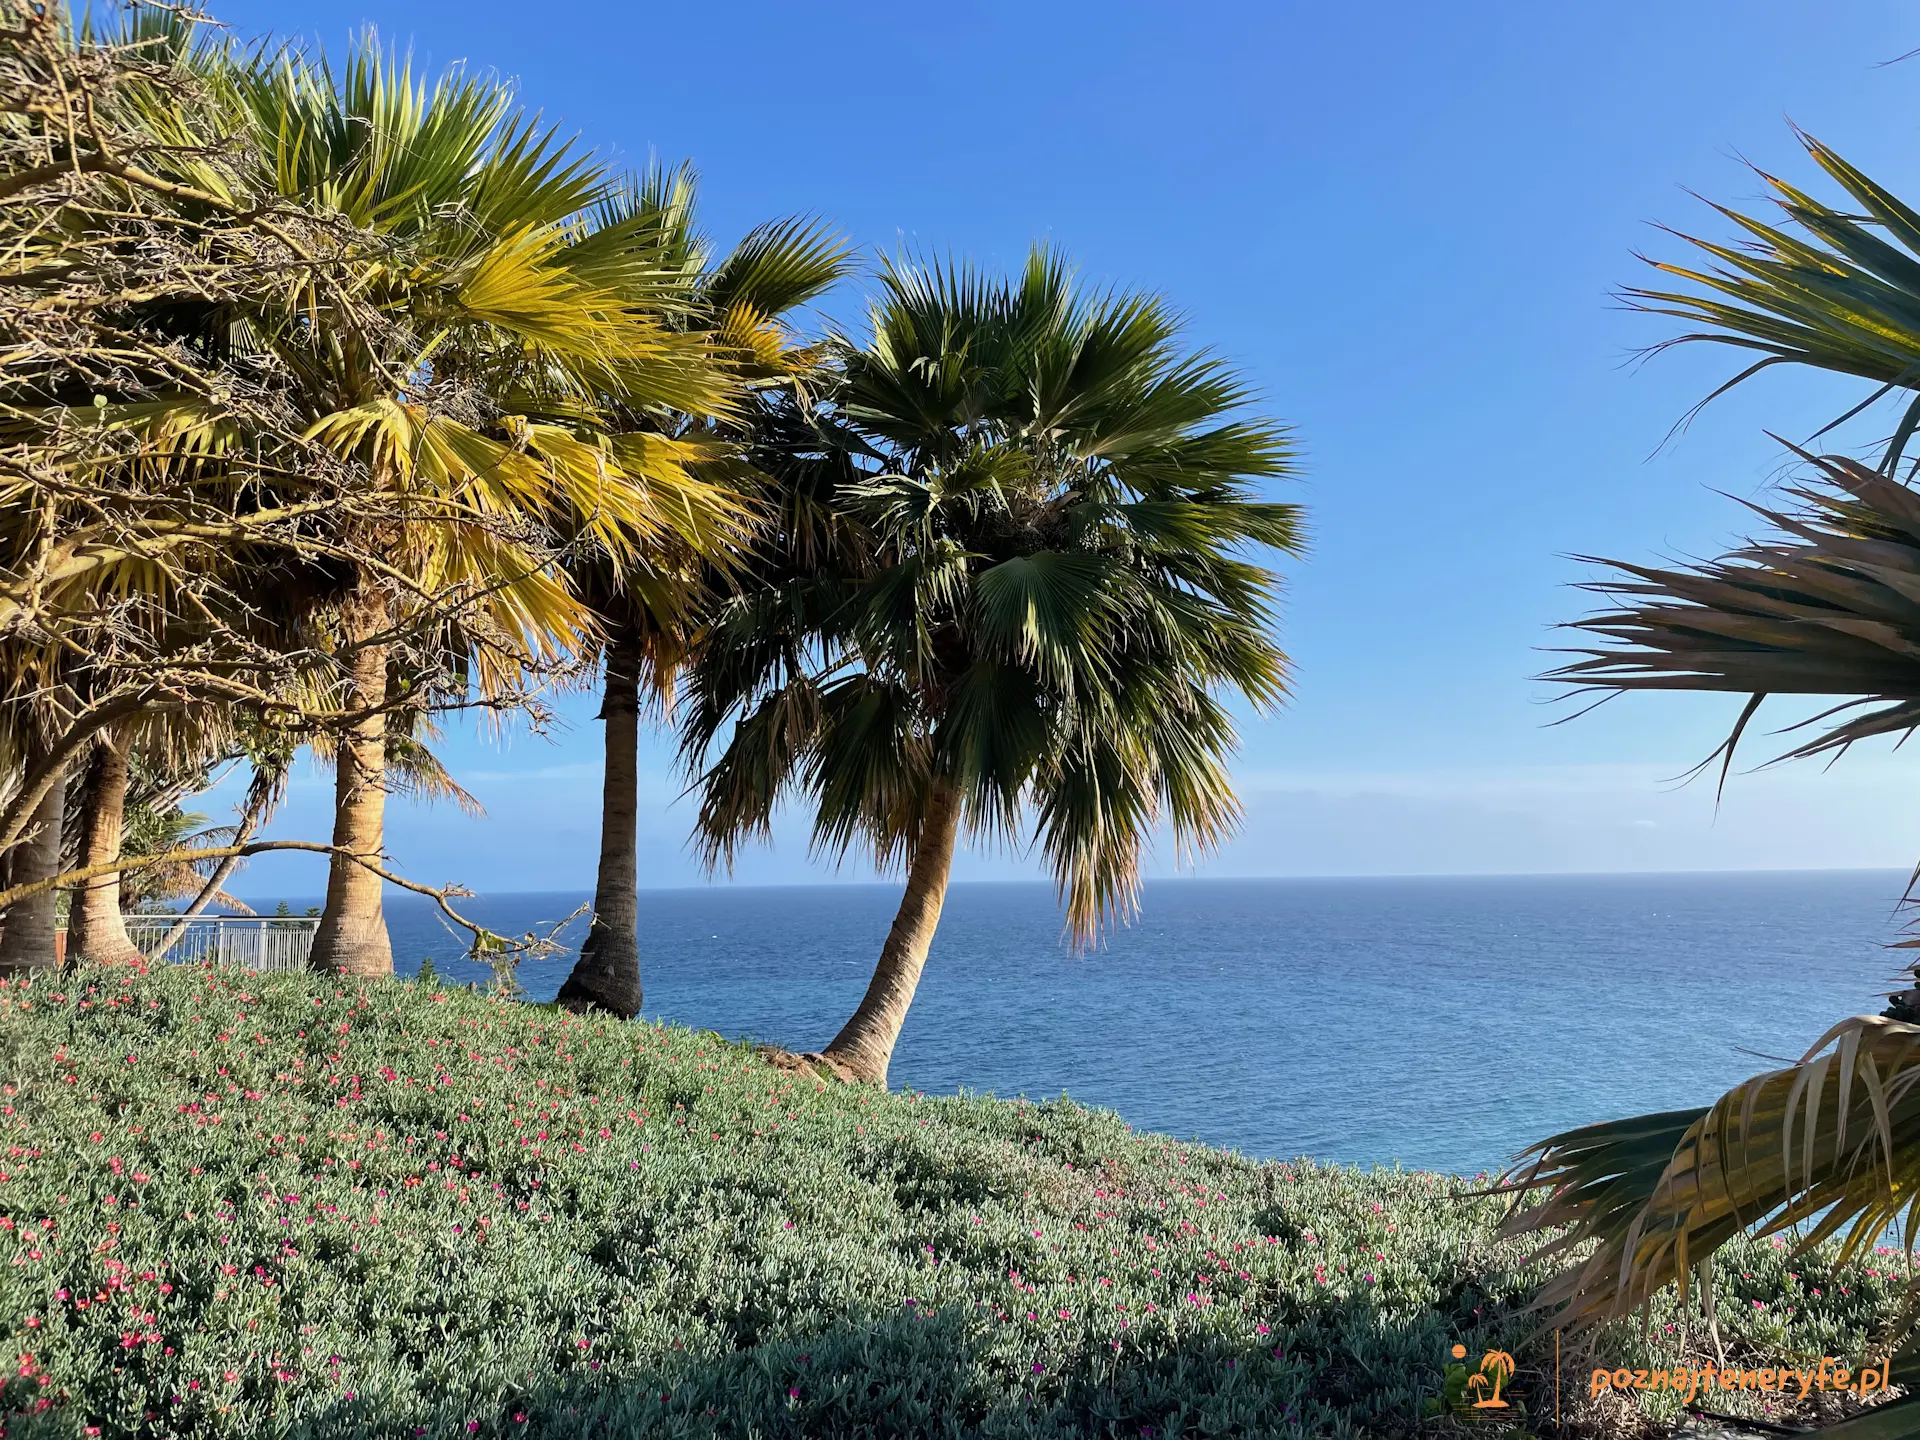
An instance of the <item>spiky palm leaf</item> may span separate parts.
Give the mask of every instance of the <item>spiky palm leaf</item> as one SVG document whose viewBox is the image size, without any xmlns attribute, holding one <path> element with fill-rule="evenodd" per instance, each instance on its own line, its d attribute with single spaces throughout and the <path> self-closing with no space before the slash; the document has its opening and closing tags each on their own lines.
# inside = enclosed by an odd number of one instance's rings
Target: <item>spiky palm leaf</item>
<svg viewBox="0 0 1920 1440">
<path fill-rule="evenodd" d="M 156 489 L 178 493 L 180 514 L 158 516 L 159 534 L 83 531 L 37 593 L 53 612 L 85 615 L 101 596 L 150 595 L 161 618 L 180 579 L 183 515 L 211 523 L 184 559 L 188 571 L 230 560 L 241 577 L 273 560 L 271 521 L 324 554 L 326 522 L 340 507 L 279 503 L 328 462 L 373 477 L 393 526 L 382 547 L 419 594 L 461 598 L 532 655 L 549 658 L 585 643 L 593 623 L 545 552 L 555 531 L 631 560 L 659 548 L 712 556 L 739 542 L 744 516 L 707 443 L 633 431 L 632 416 L 663 406 L 703 418 L 726 412 L 739 390 L 705 338 L 673 322 L 685 296 L 671 258 L 638 219 L 595 224 L 591 216 L 619 187 L 599 164 L 518 108 L 511 88 L 457 68 L 428 83 L 369 35 L 339 65 L 295 48 L 244 53 L 170 12 L 133 8 L 115 40 L 152 39 L 200 78 L 188 106 L 172 92 L 124 85 L 114 99 L 154 142 L 146 159 L 162 180 L 240 207 L 279 208 L 302 221 L 284 287 L 196 308 L 171 295 L 134 321 L 192 337 L 210 364 L 236 366 L 244 386 L 264 377 L 283 389 L 298 436 L 250 433 L 210 375 L 160 395 L 38 395 L 28 383 L 0 396 L 0 420 L 17 432 L 39 424 L 84 425 L 130 438 Z M 8 551 L 35 557 L 39 507 L 14 503 Z M 58 231 L 23 237 L 22 269 L 58 261 Z M 475 656 L 483 686 L 507 681 L 496 647 Z M 262 446 L 287 461 L 281 477 L 260 462 Z"/>
<path fill-rule="evenodd" d="M 792 329 L 788 311 L 818 296 L 850 272 L 849 250 L 841 238 L 817 222 L 797 218 L 761 225 L 719 260 L 697 227 L 697 181 L 691 167 L 683 165 L 613 182 L 591 211 L 576 247 L 642 261 L 659 301 L 660 322 L 684 341 L 697 341 L 713 365 L 744 392 L 793 383 L 816 359 Z M 670 668 L 686 647 L 688 626 L 702 590 L 703 571 L 724 573 L 745 537 L 751 514 L 744 505 L 716 506 L 712 497 L 756 486 L 751 469 L 740 462 L 740 446 L 756 420 L 755 405 L 744 397 L 726 416 L 627 393 L 610 393 L 601 402 L 621 423 L 612 447 L 618 464 L 647 478 L 658 512 L 676 517 L 685 545 L 659 533 L 644 547 L 592 545 L 577 552 L 570 570 L 578 590 L 601 617 L 636 623 L 663 642 L 658 658 Z"/>
<path fill-rule="evenodd" d="M 794 220 L 761 226 L 717 263 L 696 227 L 695 178 L 689 166 L 669 171 L 656 167 L 625 185 L 596 209 L 588 245 L 611 233 L 654 254 L 660 283 L 673 295 L 668 322 L 686 334 L 704 337 L 716 362 L 743 389 L 743 402 L 734 414 L 713 421 L 658 405 L 630 412 L 631 438 L 659 447 L 702 450 L 685 468 L 704 483 L 727 483 L 758 494 L 764 488 L 740 453 L 779 394 L 792 389 L 815 358 L 789 327 L 788 311 L 820 294 L 848 272 L 847 247 L 818 223 Z M 720 544 L 651 547 L 640 556 L 586 546 L 573 557 L 569 574 L 603 628 L 607 759 L 594 916 L 577 965 L 557 995 L 561 1004 L 636 1014 L 642 999 L 635 890 L 638 716 L 643 708 L 663 713 L 670 705 L 677 674 L 696 639 L 702 607 L 716 585 L 727 584 L 736 566 Z"/>
<path fill-rule="evenodd" d="M 1799 135 L 1812 160 L 1847 193 L 1859 210 L 1838 208 L 1773 175 L 1759 172 L 1781 211 L 1781 223 L 1769 223 L 1724 206 L 1713 207 L 1751 237 L 1745 243 L 1729 244 L 1683 236 L 1714 262 L 1706 268 L 1659 262 L 1656 268 L 1696 287 L 1685 291 L 1632 286 L 1623 293 L 1639 309 L 1700 326 L 1657 347 L 1701 341 L 1725 344 L 1762 356 L 1711 394 L 1708 400 L 1761 371 L 1782 364 L 1802 364 L 1871 381 L 1877 388 L 1842 420 L 1895 391 L 1920 392 L 1920 214 L 1819 141 Z M 1905 403 L 1882 466 L 1891 474 L 1920 420 L 1920 397 Z"/>
<path fill-rule="evenodd" d="M 1774 532 L 1708 563 L 1672 569 L 1605 560 L 1625 577 L 1585 586 L 1620 602 L 1622 607 L 1584 618 L 1570 626 L 1600 640 L 1571 652 L 1582 657 L 1551 672 L 1550 678 L 1595 691 L 1638 689 L 1723 691 L 1753 697 L 1725 748 L 1726 760 L 1760 701 L 1770 695 L 1850 697 L 1800 727 L 1822 726 L 1786 750 L 1790 757 L 1837 750 L 1875 735 L 1905 734 L 1920 724 L 1920 493 L 1842 456 L 1813 459 L 1813 476 L 1787 491 L 1797 511 L 1751 506 Z"/>
<path fill-rule="evenodd" d="M 399 246 L 406 260 L 370 274 L 370 294 L 417 336 L 417 353 L 359 353 L 347 342 L 324 376 L 334 401 L 310 419 L 307 435 L 370 465 L 390 486 L 446 504 L 437 522 L 418 527 L 416 564 L 428 580 L 486 591 L 496 622 L 540 645 L 576 647 L 590 624 L 559 573 L 515 554 L 495 520 L 524 515 L 546 530 L 584 527 L 598 549 L 627 558 L 663 545 L 712 554 L 738 539 L 738 505 L 726 488 L 700 478 L 701 444 L 654 435 L 636 439 L 625 417 L 659 407 L 703 418 L 725 412 L 734 390 L 702 337 L 675 323 L 685 298 L 668 243 L 646 215 L 606 215 L 617 182 L 523 111 L 499 83 L 452 70 L 430 86 L 370 40 L 355 48 L 338 75 L 323 60 L 284 55 L 241 72 L 238 85 L 279 193 L 303 195 Z M 517 408 L 479 427 L 427 406 L 435 389 L 462 384 Z M 268 342 L 310 352 L 299 329 L 268 333 Z"/>
<path fill-rule="evenodd" d="M 1920 1205 L 1920 1028 L 1866 1015 L 1833 1026 L 1797 1065 L 1750 1079 L 1709 1106 L 1587 1126 L 1544 1140 L 1523 1155 L 1501 1188 L 1544 1201 L 1511 1213 L 1507 1233 L 1551 1237 L 1535 1257 L 1573 1260 L 1535 1299 L 1560 1325 L 1585 1326 L 1627 1313 L 1667 1284 L 1710 1283 L 1713 1251 L 1738 1232 L 1797 1230 L 1800 1249 L 1842 1235 L 1842 1255 L 1855 1254 L 1903 1216 L 1911 1240 Z M 1604 692 L 1637 688 L 1745 693 L 1749 700 L 1719 752 L 1723 780 L 1745 728 L 1768 695 L 1830 696 L 1840 703 L 1792 727 L 1814 732 L 1789 744 L 1787 757 L 1840 751 L 1870 736 L 1910 733 L 1920 722 L 1920 495 L 1892 479 L 1920 419 L 1920 398 L 1908 399 L 1876 471 L 1841 457 L 1804 455 L 1815 473 L 1789 490 L 1795 509 L 1752 506 L 1773 532 L 1705 564 L 1668 568 L 1605 561 L 1626 578 L 1588 586 L 1622 603 L 1574 625 L 1596 639 L 1551 678 Z M 1785 221 L 1774 225 L 1716 206 L 1750 237 L 1738 246 L 1691 239 L 1715 264 L 1658 266 L 1693 289 L 1630 288 L 1631 304 L 1699 326 L 1664 343 L 1727 343 L 1761 357 L 1706 398 L 1779 364 L 1799 364 L 1872 381 L 1876 388 L 1834 426 L 1894 392 L 1920 393 L 1920 215 L 1811 137 L 1801 137 L 1810 155 L 1865 213 L 1839 209 L 1765 174 Z M 1822 1432 L 1855 1440 L 1903 1440 L 1920 1434 L 1920 1351 L 1909 1334 L 1918 1294 L 1904 1310 L 1891 1379 L 1909 1394 Z"/>
<path fill-rule="evenodd" d="M 195 137 L 226 142 L 182 152 L 147 146 L 160 178 L 146 189 L 194 215 L 254 216 L 275 246 L 274 282 L 208 299 L 164 276 L 132 324 L 190 338 L 214 375 L 123 394 L 50 394 L 11 408 L 22 424 L 71 425 L 76 407 L 100 434 L 132 437 L 107 463 L 150 471 L 148 490 L 218 505 L 221 483 L 253 507 L 320 498 L 282 526 L 280 566 L 259 566 L 242 535 L 223 553 L 219 526 L 185 560 L 228 570 L 223 599 L 242 614 L 285 592 L 285 570 L 301 566 L 320 580 L 299 617 L 304 656 L 332 650 L 330 707 L 353 732 L 342 737 L 340 821 L 377 850 L 386 717 L 467 699 L 470 687 L 511 706 L 529 677 L 598 646 L 598 622 L 564 563 L 587 548 L 623 566 L 720 558 L 741 539 L 748 518 L 714 438 L 656 424 L 663 413 L 708 426 L 738 412 L 746 387 L 729 347 L 685 320 L 686 293 L 674 256 L 646 217 L 604 215 L 617 184 L 601 164 L 520 108 L 510 87 L 457 68 L 428 81 L 368 35 L 337 66 L 315 51 L 179 47 L 199 73 Z M 385 967 L 376 884 L 342 860 L 330 891 L 324 963 Z M 74 611 L 118 586 L 139 591 L 162 626 L 172 623 L 168 582 L 191 567 L 123 541 L 116 561 L 70 575 Z M 269 428 L 222 403 L 232 389 L 263 394 L 278 405 Z M 159 108 L 140 119 L 162 137 L 176 120 Z M 34 536 L 19 534 L 15 552 L 34 554 Z M 352 929 L 351 959 L 334 941 Z"/>
<path fill-rule="evenodd" d="M 1808 1247 L 1843 1233 L 1842 1260 L 1875 1243 L 1904 1212 L 1911 1226 L 1920 1208 L 1920 1028 L 1871 1015 L 1834 1025 L 1795 1065 L 1754 1077 L 1705 1107 L 1595 1124 L 1551 1137 L 1530 1148 L 1501 1184 L 1516 1193 L 1546 1192 L 1545 1203 L 1514 1210 L 1506 1222 L 1507 1234 L 1554 1235 L 1534 1259 L 1557 1257 L 1597 1241 L 1588 1257 L 1546 1284 L 1534 1304 L 1554 1310 L 1556 1322 L 1577 1327 L 1624 1315 L 1688 1273 L 1733 1235 L 1755 1228 L 1763 1236 L 1807 1225 L 1798 1242 Z"/>
</svg>

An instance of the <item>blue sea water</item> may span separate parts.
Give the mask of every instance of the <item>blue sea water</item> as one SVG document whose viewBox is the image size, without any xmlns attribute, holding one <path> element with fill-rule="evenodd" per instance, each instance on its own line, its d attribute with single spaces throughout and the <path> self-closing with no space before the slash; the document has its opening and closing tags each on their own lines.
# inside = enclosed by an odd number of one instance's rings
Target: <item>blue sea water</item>
<svg viewBox="0 0 1920 1440">
<path fill-rule="evenodd" d="M 1140 920 L 1088 954 L 1066 948 L 1052 891 L 1043 885 L 955 885 L 891 1070 L 895 1088 L 1053 1097 L 1114 1109 L 1133 1126 L 1237 1148 L 1250 1155 L 1390 1163 L 1468 1173 L 1497 1169 L 1520 1147 L 1557 1130 L 1601 1119 L 1708 1102 L 1736 1081 L 1801 1053 L 1835 1020 L 1880 1009 L 1903 957 L 1884 948 L 1901 935 L 1896 906 L 1907 876 L 1894 871 L 1587 877 L 1205 881 L 1150 883 Z M 858 1001 L 898 900 L 897 886 L 835 886 L 642 891 L 640 906 L 647 1016 L 807 1050 L 823 1046 Z M 449 980 L 486 979 L 424 900 L 388 900 L 397 968 L 411 974 L 427 954 Z M 503 932 L 519 933 L 564 917 L 585 895 L 502 895 L 469 902 L 469 914 Z M 520 980 L 535 999 L 552 997 L 571 959 L 528 962 Z"/>
</svg>

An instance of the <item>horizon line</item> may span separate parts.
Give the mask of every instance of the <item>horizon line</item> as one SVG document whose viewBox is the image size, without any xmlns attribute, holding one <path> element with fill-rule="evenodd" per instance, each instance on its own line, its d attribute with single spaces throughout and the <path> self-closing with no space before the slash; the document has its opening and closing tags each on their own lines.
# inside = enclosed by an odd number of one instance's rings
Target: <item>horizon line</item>
<svg viewBox="0 0 1920 1440">
<path fill-rule="evenodd" d="M 1913 874 L 1909 866 L 1878 866 L 1723 867 L 1702 869 L 1473 872 L 1439 872 L 1427 871 L 1225 876 L 1160 876 L 1144 879 L 1143 886 L 1180 885 L 1447 880 L 1459 881 L 1692 878 L 1753 876 Z M 894 878 L 842 879 L 828 878 L 781 882 L 710 881 L 702 884 L 637 886 L 637 894 L 703 893 L 727 890 L 772 890 L 898 888 L 904 881 Z M 1043 878 L 1025 879 L 968 879 L 951 881 L 947 889 L 999 887 L 1053 888 L 1053 882 Z M 471 898 L 543 895 L 591 894 L 592 885 L 538 889 L 483 889 Z M 258 892 L 258 898 L 269 901 L 322 900 L 322 894 L 273 893 Z M 250 894 L 229 886 L 236 899 L 251 900 Z M 395 899 L 410 893 L 388 885 Z M 422 903 L 433 904 L 428 897 L 420 896 Z"/>
</svg>

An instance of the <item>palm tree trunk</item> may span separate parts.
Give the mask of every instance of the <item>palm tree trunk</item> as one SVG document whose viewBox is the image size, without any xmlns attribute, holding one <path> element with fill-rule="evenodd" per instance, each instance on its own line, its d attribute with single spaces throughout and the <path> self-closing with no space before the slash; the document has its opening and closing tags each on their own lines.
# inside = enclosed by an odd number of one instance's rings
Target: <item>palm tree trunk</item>
<svg viewBox="0 0 1920 1440">
<path fill-rule="evenodd" d="M 79 865 L 84 868 L 120 859 L 129 776 L 130 740 L 110 730 L 104 734 L 86 771 L 80 820 Z M 69 926 L 68 957 L 106 965 L 137 963 L 144 957 L 128 936 L 122 917 L 120 876 L 115 872 L 83 883 L 74 894 Z"/>
<path fill-rule="evenodd" d="M 838 1071 L 852 1079 L 885 1086 L 891 1055 L 905 1020 L 937 928 L 949 879 L 960 819 L 960 798 L 953 786 L 938 780 L 933 784 L 914 859 L 908 871 L 903 898 L 874 974 L 860 1006 L 822 1054 Z"/>
<path fill-rule="evenodd" d="M 325 904 L 309 958 L 312 969 L 364 978 L 393 975 L 391 947 L 383 912 L 383 879 L 348 856 L 357 855 L 377 863 L 383 852 L 387 718 L 384 709 L 387 681 L 387 645 L 371 640 L 387 628 L 385 599 L 376 594 L 354 598 L 344 616 L 347 643 L 352 647 L 348 706 L 369 712 L 340 736 L 336 749 L 336 812 L 332 843 L 343 852 L 332 855 Z"/>
<path fill-rule="evenodd" d="M 0 975 L 18 974 L 56 966 L 57 891 L 47 890 L 14 904 L 4 917 L 4 929 L 0 931 Z M 12 881 L 15 885 L 50 878 L 60 872 L 66 787 L 64 774 L 57 777 L 37 806 L 29 827 L 29 838 L 13 849 Z M 36 747 L 29 750 L 29 772 L 41 761 L 44 752 Z"/>
<path fill-rule="evenodd" d="M 152 952 L 151 960 L 159 961 L 185 936 L 192 920 L 225 895 L 223 886 L 240 865 L 242 856 L 234 855 L 223 859 L 206 881 L 194 899 L 181 914 Z M 233 846 L 244 846 L 250 841 L 269 810 L 275 803 L 284 770 L 277 768 L 269 775 L 257 767 L 247 804 L 232 840 Z"/>
<path fill-rule="evenodd" d="M 642 656 L 639 636 L 630 626 L 616 628 L 608 640 L 605 691 L 601 716 L 605 723 L 605 761 L 601 845 L 591 926 L 578 960 L 556 998 L 561 1005 L 575 1011 L 595 1008 L 628 1018 L 639 1015 L 643 1000 L 637 932 L 637 761 L 639 678 Z"/>
</svg>

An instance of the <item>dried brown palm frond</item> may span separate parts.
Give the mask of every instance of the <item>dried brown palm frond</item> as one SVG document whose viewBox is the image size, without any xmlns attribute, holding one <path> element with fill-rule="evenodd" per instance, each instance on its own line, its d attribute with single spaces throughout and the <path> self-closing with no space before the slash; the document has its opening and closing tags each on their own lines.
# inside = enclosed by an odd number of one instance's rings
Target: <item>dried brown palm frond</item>
<svg viewBox="0 0 1920 1440">
<path fill-rule="evenodd" d="M 1798 1243 L 1806 1247 L 1843 1234 L 1843 1259 L 1874 1243 L 1905 1213 L 1909 1224 L 1920 1214 L 1920 1028 L 1874 1016 L 1856 1016 L 1829 1029 L 1798 1064 L 1749 1079 L 1704 1109 L 1674 1111 L 1593 1125 L 1544 1139 L 1524 1154 L 1499 1187 L 1518 1194 L 1545 1192 L 1545 1203 L 1512 1211 L 1505 1233 L 1552 1236 L 1533 1259 L 1550 1259 L 1598 1241 L 1591 1254 L 1546 1285 L 1534 1303 L 1555 1312 L 1556 1322 L 1576 1327 L 1625 1315 L 1671 1282 L 1684 1286 L 1690 1270 L 1733 1235 L 1757 1227 L 1763 1236 L 1805 1225 Z"/>
<path fill-rule="evenodd" d="M 1541 1203 L 1517 1203 L 1502 1225 L 1503 1234 L 1544 1240 L 1526 1261 L 1569 1260 L 1536 1294 L 1531 1305 L 1559 1328 L 1577 1330 L 1626 1316 L 1671 1283 L 1686 1299 L 1690 1279 L 1698 1279 L 1711 1323 L 1713 1252 L 1737 1234 L 1795 1232 L 1795 1253 L 1839 1237 L 1842 1263 L 1873 1246 L 1899 1221 L 1911 1243 L 1920 1214 L 1920 1026 L 1860 1015 L 1830 1028 L 1799 1063 L 1749 1079 L 1706 1107 L 1594 1124 L 1548 1138 L 1526 1150 L 1494 1190 Z M 1920 1309 L 1920 1287 L 1911 1286 L 1906 1304 L 1883 1343 L 1895 1351 L 1891 1379 L 1908 1393 L 1820 1433 L 1853 1440 L 1906 1440 L 1920 1434 L 1920 1352 L 1911 1329 Z"/>
</svg>

